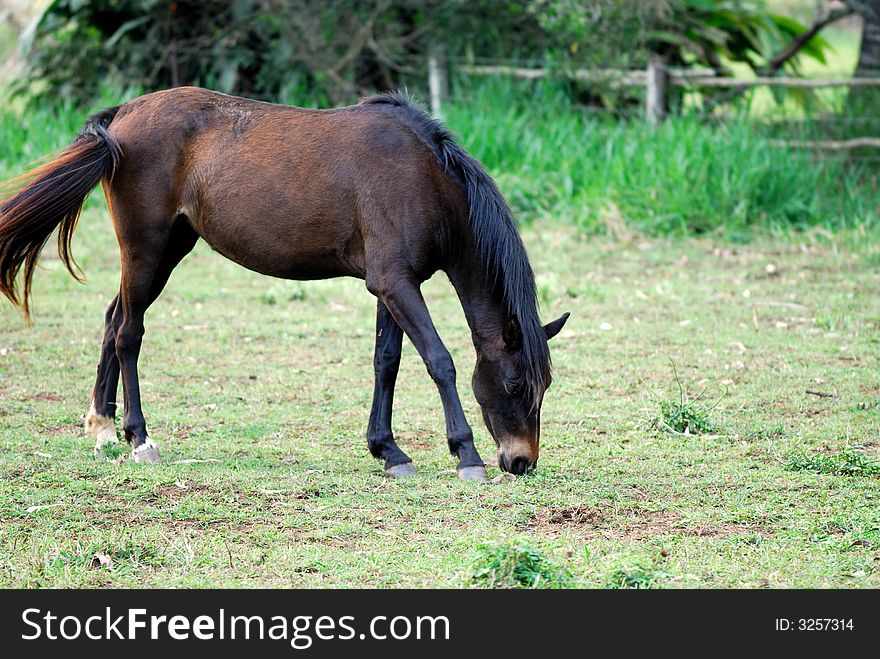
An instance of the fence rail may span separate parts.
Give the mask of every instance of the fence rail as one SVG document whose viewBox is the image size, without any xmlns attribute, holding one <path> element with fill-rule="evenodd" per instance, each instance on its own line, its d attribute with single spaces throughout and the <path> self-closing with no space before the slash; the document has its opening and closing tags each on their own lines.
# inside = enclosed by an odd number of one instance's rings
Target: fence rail
<svg viewBox="0 0 880 659">
<path fill-rule="evenodd" d="M 501 65 L 462 65 L 457 67 L 458 71 L 473 75 L 505 75 L 527 79 L 538 79 L 548 77 L 560 76 L 583 81 L 608 82 L 622 86 L 643 86 L 647 83 L 648 70 L 612 69 L 550 69 Z M 693 78 L 707 78 L 715 75 L 714 70 L 709 68 L 685 69 L 665 67 L 667 76 L 676 84 L 685 84 Z"/>
<path fill-rule="evenodd" d="M 678 86 L 735 87 L 770 86 L 805 88 L 858 87 L 880 87 L 880 78 L 801 78 L 786 76 L 759 76 L 751 78 L 731 78 L 718 75 L 712 68 L 679 68 L 662 66 L 670 85 Z M 576 80 L 603 82 L 607 81 L 622 86 L 644 86 L 648 82 L 650 66 L 645 70 L 611 69 L 552 69 L 498 65 L 466 65 L 457 66 L 457 70 L 467 74 L 487 76 L 496 75 L 505 75 L 533 80 L 548 77 L 565 77 Z"/>
<path fill-rule="evenodd" d="M 840 78 L 812 79 L 789 77 L 758 77 L 743 79 L 732 78 L 717 76 L 693 76 L 685 78 L 672 78 L 671 82 L 680 86 L 691 85 L 707 87 L 719 87 L 732 88 L 737 87 L 772 86 L 798 88 L 867 87 L 880 87 L 880 78 Z"/>
<path fill-rule="evenodd" d="M 880 148 L 880 138 L 865 137 L 842 140 L 773 140 L 771 144 L 778 146 L 827 150 L 842 151 L 863 148 Z"/>
<path fill-rule="evenodd" d="M 535 80 L 550 77 L 563 77 L 573 80 L 601 83 L 614 87 L 645 87 L 645 118 L 649 123 L 658 124 L 666 118 L 668 87 L 726 88 L 732 90 L 743 90 L 761 86 L 805 89 L 848 88 L 880 88 L 880 78 L 853 77 L 841 78 L 799 78 L 787 76 L 759 76 L 751 78 L 732 78 L 718 75 L 713 69 L 668 67 L 659 57 L 652 57 L 645 70 L 604 69 L 544 68 L 486 64 L 460 64 L 455 69 L 466 74 L 480 76 L 510 76 L 528 80 Z M 850 140 L 806 140 L 786 142 L 788 146 L 835 150 L 847 150 L 857 148 L 880 148 L 880 138 L 862 137 Z M 437 71 L 446 70 L 448 63 L 433 56 L 429 60 L 432 79 L 432 110 L 439 114 L 443 98 L 442 94 L 433 92 L 445 87 L 436 83 Z"/>
</svg>

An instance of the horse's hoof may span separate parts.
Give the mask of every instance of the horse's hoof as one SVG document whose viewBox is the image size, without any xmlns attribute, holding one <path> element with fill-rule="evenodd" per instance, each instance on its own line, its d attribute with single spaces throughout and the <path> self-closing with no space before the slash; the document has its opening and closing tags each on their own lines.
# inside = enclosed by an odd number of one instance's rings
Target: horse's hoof
<svg viewBox="0 0 880 659">
<path fill-rule="evenodd" d="M 131 458 L 134 463 L 161 463 L 161 459 L 157 445 L 147 438 L 145 442 L 132 450 Z"/>
<path fill-rule="evenodd" d="M 472 466 L 470 467 L 459 468 L 457 471 L 458 476 L 461 480 L 485 483 L 491 482 L 489 480 L 484 466 Z"/>
<path fill-rule="evenodd" d="M 412 462 L 406 462 L 400 464 L 394 465 L 385 469 L 385 472 L 390 476 L 396 478 L 405 478 L 412 477 L 417 475 L 417 470 Z"/>
</svg>

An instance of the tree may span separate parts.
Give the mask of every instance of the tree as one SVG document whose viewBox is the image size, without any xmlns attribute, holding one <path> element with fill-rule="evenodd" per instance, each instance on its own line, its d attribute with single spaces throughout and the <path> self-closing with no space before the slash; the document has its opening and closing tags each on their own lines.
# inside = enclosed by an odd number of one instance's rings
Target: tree
<svg viewBox="0 0 880 659">
<path fill-rule="evenodd" d="M 855 73 L 856 77 L 880 77 L 880 0 L 845 0 L 846 7 L 859 14 L 862 19 L 862 35 L 859 55 Z M 853 115 L 876 114 L 880 105 L 880 88 L 854 88 L 849 91 L 847 98 L 848 111 Z"/>
<path fill-rule="evenodd" d="M 581 67 L 644 68 L 650 53 L 662 53 L 671 64 L 710 66 L 723 73 L 728 62 L 744 62 L 757 70 L 777 49 L 804 32 L 803 25 L 770 11 L 762 0 L 80 0 L 53 0 L 40 18 L 30 43 L 27 78 L 19 87 L 33 93 L 87 100 L 94 96 L 105 81 L 149 90 L 184 84 L 200 84 L 229 92 L 276 100 L 340 104 L 372 91 L 400 87 L 421 88 L 425 77 L 424 57 L 431 43 L 441 43 L 452 58 L 513 58 Z M 799 54 L 821 55 L 821 40 L 813 34 L 777 65 L 792 67 Z"/>
<path fill-rule="evenodd" d="M 863 20 L 862 35 L 859 57 L 855 74 L 859 77 L 880 77 L 880 0 L 846 0 L 846 5 L 852 10 L 861 15 Z"/>
<path fill-rule="evenodd" d="M 414 78 L 419 84 L 425 73 L 416 61 L 426 53 L 430 39 L 444 40 L 451 55 L 462 56 L 469 51 L 482 56 L 518 52 L 538 58 L 551 45 L 525 0 L 53 0 L 43 13 L 26 45 L 28 72 L 20 88 L 31 94 L 60 95 L 84 101 L 94 96 L 104 81 L 152 90 L 182 84 L 200 84 L 235 93 L 273 99 L 284 98 L 338 104 L 376 90 L 407 86 Z"/>
</svg>

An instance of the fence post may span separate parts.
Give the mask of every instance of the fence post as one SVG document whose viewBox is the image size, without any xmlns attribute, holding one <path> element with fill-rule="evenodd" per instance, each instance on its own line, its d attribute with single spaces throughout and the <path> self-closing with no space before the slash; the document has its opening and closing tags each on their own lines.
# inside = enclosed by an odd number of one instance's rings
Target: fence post
<svg viewBox="0 0 880 659">
<path fill-rule="evenodd" d="M 667 102 L 666 95 L 668 76 L 664 60 L 660 55 L 652 54 L 649 59 L 647 68 L 646 83 L 646 119 L 650 125 L 657 125 L 665 119 Z"/>
<path fill-rule="evenodd" d="M 428 57 L 428 76 L 431 112 L 436 117 L 442 117 L 442 106 L 448 99 L 448 80 L 447 76 L 448 64 L 444 47 L 440 44 L 433 43 L 429 46 Z"/>
</svg>

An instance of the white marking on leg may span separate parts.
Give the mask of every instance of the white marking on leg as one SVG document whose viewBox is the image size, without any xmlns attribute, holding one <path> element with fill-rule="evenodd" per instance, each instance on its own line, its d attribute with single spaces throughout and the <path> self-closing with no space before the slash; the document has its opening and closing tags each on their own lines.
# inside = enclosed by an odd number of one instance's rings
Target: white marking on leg
<svg viewBox="0 0 880 659">
<path fill-rule="evenodd" d="M 113 418 L 97 414 L 93 401 L 85 420 L 85 431 L 96 436 L 95 453 L 100 452 L 105 445 L 117 443 L 119 441 L 116 432 Z"/>
</svg>

